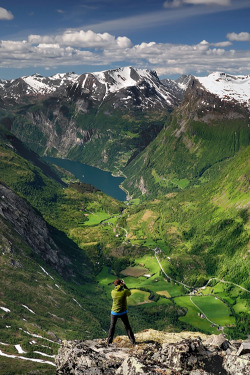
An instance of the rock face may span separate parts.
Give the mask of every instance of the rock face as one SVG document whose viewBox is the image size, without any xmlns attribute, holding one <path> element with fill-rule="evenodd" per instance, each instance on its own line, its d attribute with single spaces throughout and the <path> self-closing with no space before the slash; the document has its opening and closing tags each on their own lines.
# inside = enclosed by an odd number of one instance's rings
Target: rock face
<svg viewBox="0 0 250 375">
<path fill-rule="evenodd" d="M 1 184 L 0 185 L 0 215 L 11 224 L 13 228 L 25 241 L 45 262 L 49 264 L 61 274 L 65 273 L 71 262 L 68 258 L 61 254 L 60 250 L 51 237 L 49 231 L 47 224 L 37 211 L 36 211 L 24 200 L 7 187 Z"/>
<path fill-rule="evenodd" d="M 180 333 L 172 333 L 160 332 L 152 330 L 147 330 L 140 333 L 136 334 L 137 345 L 131 346 L 126 336 L 117 337 L 112 345 L 106 346 L 106 340 L 102 339 L 83 341 L 64 341 L 60 348 L 56 359 L 57 371 L 57 375 L 71 374 L 74 375 L 135 375 L 140 374 L 163 375 L 176 375 L 180 374 L 187 375 L 245 375 L 249 374 L 250 368 L 250 356 L 246 349 L 240 356 L 238 350 L 241 345 L 248 347 L 240 341 L 227 341 L 222 334 L 218 336 L 215 335 L 209 336 L 199 333 L 184 332 Z"/>
</svg>

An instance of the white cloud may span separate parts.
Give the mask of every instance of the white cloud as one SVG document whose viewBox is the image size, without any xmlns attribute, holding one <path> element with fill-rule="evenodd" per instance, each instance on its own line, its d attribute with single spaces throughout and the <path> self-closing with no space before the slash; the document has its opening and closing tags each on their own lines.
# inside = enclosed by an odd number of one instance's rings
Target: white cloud
<svg viewBox="0 0 250 375">
<path fill-rule="evenodd" d="M 222 41 L 224 42 L 211 43 L 211 45 L 218 47 L 226 47 L 231 45 L 233 44 L 229 41 Z"/>
<path fill-rule="evenodd" d="M 18 67 L 42 66 L 46 68 L 64 66 L 74 66 L 81 65 L 84 72 L 84 65 L 103 66 L 111 64 L 122 65 L 132 65 L 156 70 L 160 74 L 205 74 L 212 71 L 222 71 L 229 72 L 233 74 L 246 74 L 250 69 L 250 51 L 229 50 L 225 48 L 231 45 L 231 41 L 225 41 L 213 43 L 203 40 L 200 43 L 191 45 L 187 44 L 157 43 L 153 41 L 148 43 L 143 42 L 134 46 L 126 36 L 120 36 L 116 37 L 108 33 L 97 33 L 89 31 L 68 30 L 58 35 L 29 35 L 28 40 L 20 41 L 4 41 L 0 42 L 0 55 L 1 67 Z"/>
<path fill-rule="evenodd" d="M 86 31 L 82 30 L 67 30 L 63 33 L 58 35 L 52 36 L 28 35 L 28 41 L 33 44 L 44 43 L 59 43 L 62 45 L 75 47 L 80 48 L 106 48 L 110 47 L 119 48 L 127 48 L 132 46 L 132 43 L 129 38 L 120 36 L 116 38 L 112 35 L 108 33 L 96 33 L 91 30 Z"/>
<path fill-rule="evenodd" d="M 231 4 L 231 0 L 177 0 L 169 1 L 170 0 L 163 2 L 163 6 L 166 8 L 175 8 L 180 7 L 186 4 L 199 5 L 213 5 L 224 6 L 228 6 Z"/>
<path fill-rule="evenodd" d="M 229 33 L 227 34 L 227 38 L 231 41 L 250 41 L 250 33 L 246 32 L 242 32 L 238 34 L 234 32 L 233 33 Z"/>
<path fill-rule="evenodd" d="M 4 8 L 0 7 L 0 20 L 12 20 L 14 17 L 12 13 Z"/>
<path fill-rule="evenodd" d="M 28 45 L 26 41 L 1 41 L 1 42 L 0 46 L 1 50 L 6 51 L 22 51 L 27 50 L 27 47 Z"/>
<path fill-rule="evenodd" d="M 93 31 L 89 30 L 85 32 L 84 30 L 79 30 L 81 31 L 67 31 L 61 36 L 56 37 L 57 40 L 61 40 L 62 44 L 67 45 L 83 48 L 86 47 L 103 47 L 114 42 L 115 37 L 108 33 L 94 33 Z"/>
</svg>

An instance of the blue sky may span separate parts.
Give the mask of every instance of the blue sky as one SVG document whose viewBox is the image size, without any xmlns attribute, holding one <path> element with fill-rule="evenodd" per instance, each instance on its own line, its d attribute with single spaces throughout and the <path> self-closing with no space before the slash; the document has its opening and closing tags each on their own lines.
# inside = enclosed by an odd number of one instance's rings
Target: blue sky
<svg viewBox="0 0 250 375">
<path fill-rule="evenodd" d="M 161 77 L 175 78 L 183 74 L 193 74 L 197 76 L 203 76 L 215 71 L 222 71 L 234 74 L 250 74 L 250 0 L 244 0 L 59 0 L 45 0 L 41 1 L 27 0 L 0 0 L 0 79 L 10 79 L 33 74 L 52 75 L 58 72 L 74 71 L 79 74 L 130 65 L 137 67 L 156 70 Z"/>
</svg>

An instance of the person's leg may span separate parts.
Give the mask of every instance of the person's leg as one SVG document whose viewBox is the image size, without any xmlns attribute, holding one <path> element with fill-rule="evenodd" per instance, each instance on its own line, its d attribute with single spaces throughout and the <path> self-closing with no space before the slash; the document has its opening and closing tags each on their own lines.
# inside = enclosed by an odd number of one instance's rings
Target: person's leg
<svg viewBox="0 0 250 375">
<path fill-rule="evenodd" d="M 119 317 L 111 314 L 111 319 L 109 331 L 107 343 L 110 344 L 112 343 L 114 334 L 115 332 L 115 326 L 118 318 Z"/>
<path fill-rule="evenodd" d="M 123 322 L 128 336 L 132 344 L 135 344 L 135 338 L 131 327 L 129 323 L 128 316 L 127 314 L 123 314 L 125 315 L 121 315 L 121 318 Z"/>
</svg>

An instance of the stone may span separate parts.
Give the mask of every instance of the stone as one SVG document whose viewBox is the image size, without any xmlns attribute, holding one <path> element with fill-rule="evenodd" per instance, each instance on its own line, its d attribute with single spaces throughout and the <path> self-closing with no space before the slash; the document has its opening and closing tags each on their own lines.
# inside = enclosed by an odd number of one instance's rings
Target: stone
<svg viewBox="0 0 250 375">
<path fill-rule="evenodd" d="M 242 343 L 237 353 L 238 356 L 246 354 L 249 354 L 250 352 L 250 342 L 246 342 Z"/>
<path fill-rule="evenodd" d="M 230 346 L 228 341 L 223 334 L 218 334 L 220 335 L 211 335 L 211 337 L 207 340 L 205 342 L 206 345 L 208 345 L 212 346 L 216 348 L 220 348 L 224 350 L 227 350 L 229 347 Z"/>
<path fill-rule="evenodd" d="M 234 348 L 240 344 L 245 351 L 249 349 L 246 342 L 233 341 L 228 342 L 223 335 L 218 335 L 218 337 L 188 332 L 175 333 L 161 332 L 153 330 L 146 330 L 136 334 L 137 345 L 133 347 L 126 336 L 120 336 L 116 337 L 112 345 L 107 347 L 105 339 L 99 339 L 83 341 L 63 341 L 55 360 L 57 367 L 56 375 L 63 375 L 69 374 L 74 375 L 145 375 L 249 375 L 250 371 L 249 355 L 241 349 L 240 353 L 244 353 L 239 356 Z M 228 344 L 232 350 L 223 350 Z"/>
</svg>

